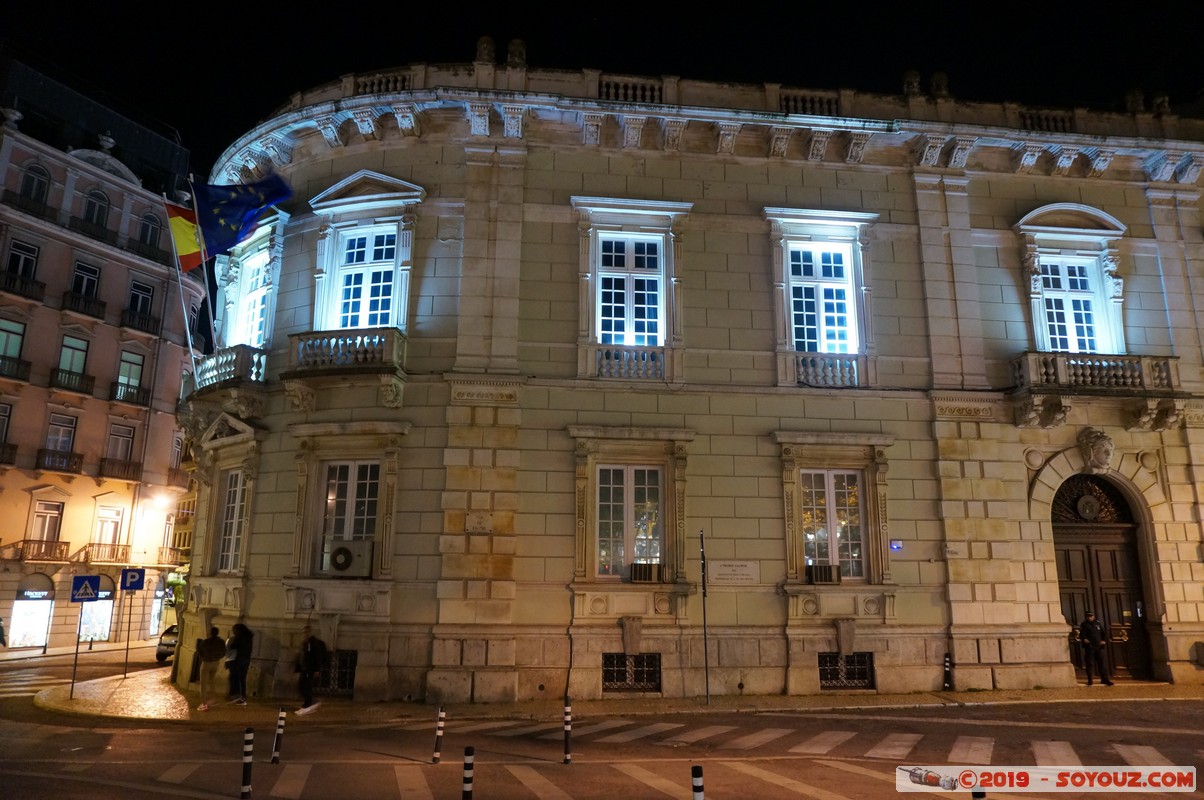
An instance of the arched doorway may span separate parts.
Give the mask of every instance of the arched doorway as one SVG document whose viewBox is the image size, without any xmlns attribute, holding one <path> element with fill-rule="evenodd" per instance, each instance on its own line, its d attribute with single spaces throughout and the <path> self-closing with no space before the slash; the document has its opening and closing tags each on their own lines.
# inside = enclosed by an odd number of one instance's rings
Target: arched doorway
<svg viewBox="0 0 1204 800">
<path fill-rule="evenodd" d="M 1128 503 L 1116 487 L 1101 478 L 1091 475 L 1077 475 L 1066 480 L 1056 493 L 1051 510 L 1062 614 L 1072 627 L 1069 650 L 1077 672 L 1083 674 L 1082 654 L 1078 645 L 1078 627 L 1088 609 L 1093 610 L 1108 632 L 1107 659 L 1114 677 L 1148 679 L 1152 676 L 1146 609 L 1137 544 L 1138 527 Z"/>
</svg>

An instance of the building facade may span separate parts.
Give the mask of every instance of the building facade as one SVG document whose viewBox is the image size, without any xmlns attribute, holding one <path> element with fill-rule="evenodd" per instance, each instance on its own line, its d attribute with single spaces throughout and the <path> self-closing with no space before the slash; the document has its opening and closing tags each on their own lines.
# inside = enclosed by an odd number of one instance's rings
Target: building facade
<svg viewBox="0 0 1204 800">
<path fill-rule="evenodd" d="M 174 265 L 162 196 L 187 169 L 187 152 L 170 139 L 84 97 L 15 61 L 2 63 L 4 128 L 0 130 L 0 243 L 5 259 L 0 279 L 0 519 L 0 609 L 10 648 L 66 646 L 81 641 L 122 641 L 152 637 L 173 621 L 167 575 L 187 559 L 188 546 L 175 535 L 176 505 L 190 478 L 181 465 L 186 439 L 175 418 L 181 383 L 191 358 L 185 326 L 190 318 L 198 328 L 205 287 L 201 278 L 180 279 Z M 72 602 L 73 579 L 81 575 L 100 575 L 99 598 L 89 602 Z M 122 589 L 122 569 L 145 568 L 142 590 Z"/>
<path fill-rule="evenodd" d="M 362 700 L 485 701 L 643 692 L 671 696 L 941 689 L 947 660 L 959 690 L 1073 685 L 1078 667 L 1077 624 L 1090 606 L 1110 628 L 1109 660 L 1121 678 L 1201 681 L 1204 594 L 1202 552 L 1204 253 L 1199 202 L 1204 123 L 1162 109 L 1109 113 L 954 101 L 940 77 L 924 92 L 914 75 L 892 96 L 528 68 L 520 42 L 501 65 L 484 39 L 472 64 L 411 66 L 306 89 L 227 149 L 211 180 L 235 184 L 277 170 L 296 193 L 218 268 L 218 350 L 200 366 L 183 419 L 198 447 L 196 539 L 185 643 L 206 626 L 243 620 L 259 633 L 252 678 L 258 694 L 288 694 L 300 627 L 312 624 L 333 652 L 326 688 Z"/>
</svg>

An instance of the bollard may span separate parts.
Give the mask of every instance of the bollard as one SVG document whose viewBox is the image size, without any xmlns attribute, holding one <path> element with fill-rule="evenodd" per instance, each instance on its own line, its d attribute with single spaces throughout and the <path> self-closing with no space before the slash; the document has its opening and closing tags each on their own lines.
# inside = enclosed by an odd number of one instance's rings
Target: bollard
<svg viewBox="0 0 1204 800">
<path fill-rule="evenodd" d="M 951 655 L 946 652 L 944 659 L 944 675 L 943 690 L 953 690 L 953 681 Z"/>
<path fill-rule="evenodd" d="M 704 800 L 703 769 L 702 765 L 693 765 L 691 769 L 693 796 L 692 794 L 692 800 Z"/>
<path fill-rule="evenodd" d="M 564 751 L 563 764 L 569 764 L 572 762 L 571 745 L 572 711 L 571 704 L 571 698 L 566 695 L 564 709 L 564 721 L 563 725 L 564 735 Z"/>
<path fill-rule="evenodd" d="M 472 800 L 473 776 L 474 748 L 470 746 L 465 748 L 464 755 L 464 762 L 462 800 Z"/>
<path fill-rule="evenodd" d="M 286 716 L 286 712 L 284 708 L 280 708 L 278 712 L 278 719 L 274 738 L 272 755 L 270 763 L 275 764 L 280 763 L 280 750 L 284 731 Z"/>
<path fill-rule="evenodd" d="M 243 757 L 242 784 L 240 796 L 240 800 L 248 800 L 251 796 L 251 774 L 253 758 L 253 745 L 254 735 L 253 728 L 247 727 L 244 734 Z"/>
<path fill-rule="evenodd" d="M 438 711 L 435 742 L 432 763 L 436 764 L 440 763 L 441 757 L 441 747 L 445 724 L 445 714 L 444 707 L 440 706 Z"/>
</svg>

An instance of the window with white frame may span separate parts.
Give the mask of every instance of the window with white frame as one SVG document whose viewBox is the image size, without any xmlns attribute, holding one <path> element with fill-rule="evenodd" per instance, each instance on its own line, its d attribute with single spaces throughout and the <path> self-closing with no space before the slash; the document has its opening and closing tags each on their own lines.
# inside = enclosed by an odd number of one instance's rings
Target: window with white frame
<svg viewBox="0 0 1204 800">
<path fill-rule="evenodd" d="M 132 426 L 113 424 L 110 427 L 106 448 L 105 458 L 120 461 L 131 461 L 132 459 L 135 431 Z"/>
<path fill-rule="evenodd" d="M 7 272 L 32 280 L 35 276 L 40 249 L 34 245 L 14 239 L 10 242 L 6 268 Z"/>
<path fill-rule="evenodd" d="M 51 412 L 47 429 L 46 446 L 47 450 L 63 453 L 72 453 L 77 422 L 75 417 Z"/>
<path fill-rule="evenodd" d="M 30 533 L 30 538 L 42 541 L 57 541 L 60 535 L 64 506 L 63 502 L 45 501 L 38 500 L 35 504 L 32 529 Z"/>
<path fill-rule="evenodd" d="M 123 518 L 123 509 L 119 507 L 113 507 L 101 506 L 97 514 L 97 525 L 93 540 L 95 544 L 115 545 L 120 543 L 120 535 Z"/>
<path fill-rule="evenodd" d="M 270 279 L 269 273 L 270 261 L 266 248 L 242 259 L 240 273 L 241 291 L 233 339 L 228 344 L 244 344 L 257 348 L 263 347 L 266 343 L 269 331 Z"/>
<path fill-rule="evenodd" d="M 119 386 L 137 389 L 141 387 L 144 364 L 144 358 L 141 354 L 125 351 L 121 351 L 117 381 Z"/>
<path fill-rule="evenodd" d="M 323 531 L 320 569 L 327 572 L 331 566 L 331 557 L 337 543 L 345 541 L 373 541 L 376 535 L 381 468 L 379 462 L 352 461 L 326 463 L 325 468 L 325 500 L 323 514 Z"/>
<path fill-rule="evenodd" d="M 158 217 L 148 212 L 141 217 L 139 225 L 138 241 L 145 246 L 152 248 L 158 248 L 160 244 L 162 229 L 162 224 Z"/>
<path fill-rule="evenodd" d="M 154 292 L 154 288 L 148 284 L 137 281 L 131 281 L 128 308 L 132 314 L 141 315 L 150 315 L 152 312 Z"/>
<path fill-rule="evenodd" d="M 10 404 L 4 403 L 0 403 L 0 444 L 4 444 L 8 442 L 8 436 L 10 425 L 12 408 Z"/>
<path fill-rule="evenodd" d="M 403 295 L 401 283 L 405 283 L 408 293 L 408 271 L 403 275 L 398 269 L 397 227 L 393 225 L 385 228 L 354 229 L 342 232 L 340 239 L 340 259 L 335 277 L 337 298 L 334 319 L 337 329 L 388 327 L 401 327 L 404 319 L 397 313 Z"/>
<path fill-rule="evenodd" d="M 86 222 L 101 229 L 107 227 L 110 205 L 110 201 L 104 193 L 98 190 L 92 190 L 87 193 L 84 200 L 84 212 L 83 217 Z"/>
<path fill-rule="evenodd" d="M 0 358 L 15 361 L 19 360 L 22 352 L 25 330 L 25 324 L 5 319 L 0 319 Z M 9 375 L 6 370 L 3 374 Z"/>
<path fill-rule="evenodd" d="M 217 569 L 219 573 L 237 572 L 241 569 L 243 541 L 245 533 L 246 517 L 246 482 L 244 473 L 237 469 L 224 472 L 218 485 L 219 523 L 216 553 Z"/>
<path fill-rule="evenodd" d="M 865 246 L 869 226 L 878 218 L 875 214 L 796 209 L 766 208 L 765 213 L 771 229 L 775 282 L 780 292 L 774 299 L 777 334 L 779 384 L 833 388 L 871 385 L 875 382 L 874 339 L 868 297 Z"/>
<path fill-rule="evenodd" d="M 30 165 L 23 169 L 20 193 L 24 198 L 43 204 L 47 202 L 50 180 L 50 175 L 44 168 L 38 165 Z"/>
<path fill-rule="evenodd" d="M 69 335 L 63 335 L 58 367 L 61 371 L 74 374 L 85 374 L 88 349 L 88 341 Z"/>
<path fill-rule="evenodd" d="M 1024 264 L 1029 280 L 1035 344 L 1037 351 L 1072 354 L 1124 354 L 1126 349 L 1122 312 L 1124 282 L 1117 274 L 1120 263 L 1118 244 L 1126 230 L 1122 223 L 1098 209 L 1072 203 L 1059 203 L 1038 208 L 1024 217 L 1015 228 L 1024 240 Z"/>
<path fill-rule="evenodd" d="M 588 537 L 577 546 L 576 580 L 617 580 L 637 582 L 671 582 L 685 579 L 685 542 L 679 538 L 676 521 L 684 519 L 684 507 L 687 448 L 694 435 L 692 431 L 657 428 L 624 428 L 573 426 L 568 431 L 577 442 L 578 537 Z"/>
<path fill-rule="evenodd" d="M 777 432 L 773 435 L 780 447 L 783 464 L 783 500 L 787 531 L 787 584 L 853 582 L 884 583 L 891 582 L 887 532 L 886 495 L 887 448 L 895 441 L 891 436 L 868 434 Z"/>
<path fill-rule="evenodd" d="M 682 360 L 675 352 L 682 347 L 681 295 L 677 275 L 681 238 L 681 223 L 692 204 L 585 197 L 571 198 L 581 218 L 582 251 L 581 280 L 582 316 L 579 332 L 579 372 L 580 376 L 679 381 L 683 376 Z"/>
<path fill-rule="evenodd" d="M 100 268 L 81 262 L 75 262 L 72 284 L 72 292 L 82 297 L 91 298 L 97 298 L 99 288 Z"/>
</svg>

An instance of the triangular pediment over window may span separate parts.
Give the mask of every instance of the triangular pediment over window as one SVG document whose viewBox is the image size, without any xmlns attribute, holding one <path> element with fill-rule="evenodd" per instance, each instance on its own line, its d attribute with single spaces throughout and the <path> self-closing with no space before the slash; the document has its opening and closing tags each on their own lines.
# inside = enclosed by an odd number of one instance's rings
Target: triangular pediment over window
<svg viewBox="0 0 1204 800">
<path fill-rule="evenodd" d="M 202 435 L 200 443 L 203 450 L 213 446 L 224 446 L 255 441 L 257 430 L 247 423 L 229 414 L 222 413 L 212 422 Z"/>
<path fill-rule="evenodd" d="M 399 179 L 369 170 L 361 170 L 331 186 L 311 199 L 309 203 L 315 212 L 322 215 L 348 214 L 361 215 L 366 214 L 403 213 L 407 207 L 420 203 L 425 199 L 426 193 L 423 188 Z"/>
</svg>

